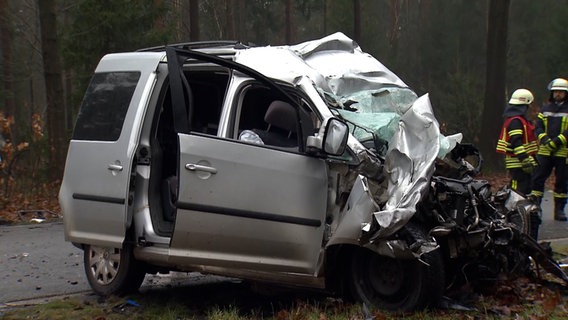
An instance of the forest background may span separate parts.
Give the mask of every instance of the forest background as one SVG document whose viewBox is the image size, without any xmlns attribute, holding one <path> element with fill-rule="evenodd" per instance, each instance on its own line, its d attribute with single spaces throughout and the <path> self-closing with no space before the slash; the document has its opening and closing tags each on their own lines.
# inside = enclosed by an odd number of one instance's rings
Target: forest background
<svg viewBox="0 0 568 320">
<path fill-rule="evenodd" d="M 64 166 L 68 143 L 84 90 L 100 58 L 106 53 L 136 50 L 140 48 L 190 41 L 233 40 L 259 45 L 278 45 L 293 44 L 322 37 L 338 31 L 343 32 L 398 75 L 420 95 L 428 93 L 444 134 L 464 133 L 464 141 L 479 145 L 485 159 L 484 167 L 492 172 L 503 171 L 501 158 L 493 151 L 509 93 L 522 86 L 535 94 L 536 111 L 550 96 L 545 86 L 556 77 L 568 77 L 568 0 L 232 0 L 0 0 L 0 163 L 0 218 L 30 209 L 57 210 L 57 193 Z"/>
</svg>

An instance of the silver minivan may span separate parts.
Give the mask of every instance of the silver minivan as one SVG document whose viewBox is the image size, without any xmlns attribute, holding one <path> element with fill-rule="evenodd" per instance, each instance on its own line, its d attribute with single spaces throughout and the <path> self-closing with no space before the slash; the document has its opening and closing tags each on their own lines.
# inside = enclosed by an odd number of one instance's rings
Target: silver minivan
<svg viewBox="0 0 568 320">
<path fill-rule="evenodd" d="M 89 283 L 96 293 L 106 295 L 137 290 L 148 272 L 193 271 L 288 285 L 315 288 L 352 297 L 371 305 L 392 310 L 412 310 L 436 303 L 444 291 L 444 276 L 441 258 L 434 240 L 410 221 L 422 189 L 427 188 L 434 161 L 445 149 L 427 97 L 418 97 L 405 83 L 345 35 L 337 33 L 324 38 L 292 46 L 250 47 L 234 42 L 200 42 L 144 49 L 136 52 L 107 54 L 100 60 L 84 97 L 69 146 L 64 176 L 59 196 L 65 224 L 65 239 L 84 250 L 84 265 Z M 402 117 L 413 117 L 412 125 L 400 125 Z M 399 155 L 389 159 L 386 152 Z"/>
</svg>

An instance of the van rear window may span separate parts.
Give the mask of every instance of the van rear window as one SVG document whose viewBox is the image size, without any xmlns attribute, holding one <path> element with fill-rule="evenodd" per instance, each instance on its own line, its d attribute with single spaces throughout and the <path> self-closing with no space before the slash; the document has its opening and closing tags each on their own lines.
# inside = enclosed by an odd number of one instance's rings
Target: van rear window
<svg viewBox="0 0 568 320">
<path fill-rule="evenodd" d="M 73 134 L 73 140 L 115 141 L 119 138 L 127 111 L 140 76 L 140 72 L 112 72 L 110 73 L 96 73 L 91 80 L 84 97 L 77 119 Z"/>
</svg>

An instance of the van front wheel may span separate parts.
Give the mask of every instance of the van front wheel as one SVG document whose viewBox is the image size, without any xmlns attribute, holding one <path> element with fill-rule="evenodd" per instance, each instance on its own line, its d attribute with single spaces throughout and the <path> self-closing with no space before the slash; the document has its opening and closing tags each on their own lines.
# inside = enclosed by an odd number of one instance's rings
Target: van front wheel
<svg viewBox="0 0 568 320">
<path fill-rule="evenodd" d="M 132 247 L 126 244 L 122 249 L 116 248 L 102 247 L 86 245 L 84 249 L 84 265 L 87 278 L 90 285 L 95 293 L 105 296 L 113 294 L 123 294 L 137 291 L 144 279 L 145 274 L 144 269 L 139 266 L 132 253 Z"/>
<path fill-rule="evenodd" d="M 438 250 L 423 254 L 420 259 L 413 259 L 405 260 L 382 256 L 367 249 L 361 249 L 354 252 L 349 275 L 349 281 L 352 295 L 360 301 L 370 306 L 393 311 L 410 311 L 419 310 L 437 304 L 443 293 L 444 287 L 444 269 L 442 257 Z M 400 233 L 401 238 L 411 243 L 427 239 L 426 233 L 419 228 L 409 223 Z"/>
</svg>

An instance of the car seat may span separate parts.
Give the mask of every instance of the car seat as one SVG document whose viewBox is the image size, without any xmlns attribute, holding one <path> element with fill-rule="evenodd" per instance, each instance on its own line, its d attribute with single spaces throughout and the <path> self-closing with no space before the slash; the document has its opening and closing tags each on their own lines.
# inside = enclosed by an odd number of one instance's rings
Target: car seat
<svg viewBox="0 0 568 320">
<path fill-rule="evenodd" d="M 274 100 L 269 106 L 264 116 L 264 120 L 268 125 L 265 130 L 254 129 L 253 131 L 259 135 L 265 145 L 269 145 L 288 148 L 298 146 L 297 133 L 297 118 L 296 109 L 288 103 L 278 100 Z"/>
</svg>

